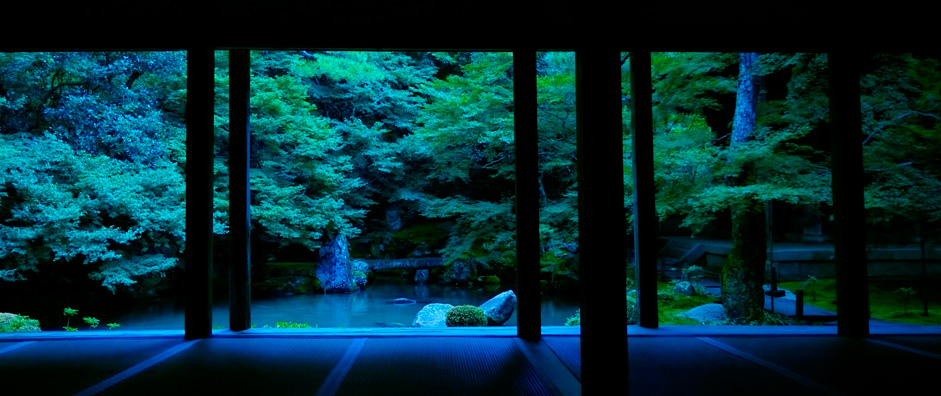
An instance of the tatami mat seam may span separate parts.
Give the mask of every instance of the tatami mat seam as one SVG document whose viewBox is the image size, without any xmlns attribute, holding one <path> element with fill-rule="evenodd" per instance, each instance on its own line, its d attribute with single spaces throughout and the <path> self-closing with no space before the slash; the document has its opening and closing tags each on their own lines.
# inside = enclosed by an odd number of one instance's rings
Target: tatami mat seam
<svg viewBox="0 0 941 396">
<path fill-rule="evenodd" d="M 781 375 L 821 393 L 831 395 L 842 395 L 842 393 L 816 382 L 783 367 L 738 349 L 714 339 L 703 337 L 694 337 L 707 344 L 736 356 L 771 370 Z"/>
</svg>

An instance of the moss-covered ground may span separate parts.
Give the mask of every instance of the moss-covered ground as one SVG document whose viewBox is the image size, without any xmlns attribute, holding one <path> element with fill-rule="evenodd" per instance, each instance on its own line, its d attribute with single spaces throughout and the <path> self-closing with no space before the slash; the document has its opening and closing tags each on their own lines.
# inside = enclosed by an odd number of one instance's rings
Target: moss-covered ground
<svg viewBox="0 0 941 396">
<path fill-rule="evenodd" d="M 676 316 L 687 311 L 701 305 L 717 302 L 716 296 L 704 295 L 685 296 L 672 293 L 673 283 L 658 281 L 657 287 L 658 291 L 658 302 L 659 324 L 664 325 L 697 325 L 702 324 L 697 321 L 689 318 Z"/>
<path fill-rule="evenodd" d="M 878 282 L 874 281 L 869 283 L 870 314 L 872 319 L 890 322 L 929 325 L 941 325 L 941 301 L 930 298 L 928 316 L 923 316 L 923 305 L 921 297 L 916 294 L 904 302 L 903 293 L 898 290 L 902 286 L 894 285 L 890 286 L 885 282 Z M 820 279 L 805 286 L 803 282 L 785 282 L 779 283 L 779 287 L 790 291 L 805 290 L 805 304 L 830 311 L 837 312 L 835 279 Z"/>
</svg>

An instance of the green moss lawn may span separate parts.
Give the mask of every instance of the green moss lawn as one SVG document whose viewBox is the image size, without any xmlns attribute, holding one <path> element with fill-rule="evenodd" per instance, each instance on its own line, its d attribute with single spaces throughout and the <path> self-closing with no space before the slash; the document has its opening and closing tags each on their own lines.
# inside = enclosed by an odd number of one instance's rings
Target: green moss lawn
<svg viewBox="0 0 941 396">
<path fill-rule="evenodd" d="M 941 325 L 941 301 L 929 301 L 929 316 L 922 316 L 923 304 L 920 296 L 911 297 L 907 304 L 903 304 L 903 293 L 897 292 L 898 288 L 887 288 L 871 281 L 869 287 L 870 311 L 872 319 L 890 322 L 931 325 Z M 820 279 L 805 288 L 805 304 L 837 313 L 835 279 Z M 804 282 L 781 282 L 778 287 L 792 291 L 804 289 Z"/>
</svg>

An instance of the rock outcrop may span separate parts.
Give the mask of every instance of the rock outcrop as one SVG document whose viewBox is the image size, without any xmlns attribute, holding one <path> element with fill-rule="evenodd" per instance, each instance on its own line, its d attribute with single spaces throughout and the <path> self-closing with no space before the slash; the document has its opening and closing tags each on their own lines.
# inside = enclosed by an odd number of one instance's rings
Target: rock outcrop
<svg viewBox="0 0 941 396">
<path fill-rule="evenodd" d="M 316 275 L 324 292 L 343 293 L 347 293 L 359 289 L 354 279 L 352 265 L 349 255 L 349 244 L 346 236 L 338 235 L 321 248 L 319 252 L 320 260 L 317 266 Z"/>
<path fill-rule="evenodd" d="M 501 293 L 484 303 L 480 307 L 484 312 L 487 317 L 488 326 L 499 326 L 504 324 L 510 317 L 514 311 L 517 302 L 517 298 L 512 290 Z"/>
</svg>

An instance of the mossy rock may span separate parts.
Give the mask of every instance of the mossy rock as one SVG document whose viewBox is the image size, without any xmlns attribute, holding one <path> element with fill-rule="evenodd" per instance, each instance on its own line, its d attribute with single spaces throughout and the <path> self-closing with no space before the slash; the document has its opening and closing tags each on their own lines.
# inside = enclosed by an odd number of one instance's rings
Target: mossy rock
<svg viewBox="0 0 941 396">
<path fill-rule="evenodd" d="M 482 308 L 470 305 L 460 305 L 449 309 L 446 314 L 446 327 L 472 327 L 487 326 L 487 318 L 485 313 Z"/>
</svg>

